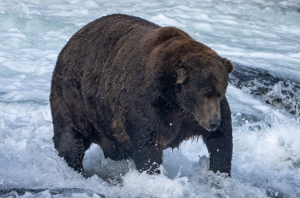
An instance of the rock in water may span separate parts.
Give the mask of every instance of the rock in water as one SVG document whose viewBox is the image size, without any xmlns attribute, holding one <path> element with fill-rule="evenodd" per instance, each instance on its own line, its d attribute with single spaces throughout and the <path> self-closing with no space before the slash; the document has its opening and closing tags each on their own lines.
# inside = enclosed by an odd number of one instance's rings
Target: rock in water
<svg viewBox="0 0 300 198">
<path fill-rule="evenodd" d="M 243 90 L 256 97 L 259 98 L 267 103 L 284 110 L 294 115 L 299 116 L 300 114 L 300 84 L 292 81 L 288 79 L 284 79 L 275 75 L 268 71 L 260 68 L 248 67 L 238 63 L 233 62 L 235 69 L 229 76 L 230 77 L 229 82 L 236 87 Z"/>
</svg>

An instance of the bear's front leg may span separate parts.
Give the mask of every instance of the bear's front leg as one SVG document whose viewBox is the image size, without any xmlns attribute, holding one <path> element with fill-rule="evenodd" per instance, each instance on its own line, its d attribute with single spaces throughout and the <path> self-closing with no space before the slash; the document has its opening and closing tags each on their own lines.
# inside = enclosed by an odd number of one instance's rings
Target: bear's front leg
<svg viewBox="0 0 300 198">
<path fill-rule="evenodd" d="M 140 116 L 143 114 L 140 112 L 138 112 L 138 117 L 133 121 L 127 120 L 126 125 L 126 130 L 130 138 L 133 150 L 133 159 L 135 162 L 137 170 L 141 172 L 145 171 L 149 174 L 160 173 L 159 167 L 162 163 L 163 151 L 163 147 L 159 145 L 158 141 L 157 141 L 159 134 L 158 132 L 159 130 L 158 124 L 161 123 L 156 119 L 151 119 L 151 116 L 146 115 Z M 153 112 L 151 110 L 147 111 L 143 111 L 148 113 Z"/>
<path fill-rule="evenodd" d="M 213 170 L 215 172 L 228 173 L 230 177 L 231 166 L 232 154 L 233 145 L 232 142 L 232 133 L 231 112 L 226 98 L 221 101 L 220 105 L 221 109 L 221 117 L 222 119 L 221 124 L 217 130 L 215 131 L 209 132 L 206 134 L 202 136 L 205 143 L 207 147 L 210 157 L 210 170 Z"/>
<path fill-rule="evenodd" d="M 230 137 L 226 137 L 225 135 L 218 131 L 216 131 L 216 132 L 208 137 L 206 137 L 206 146 L 207 146 L 210 157 L 210 170 L 212 170 L 215 172 L 220 171 L 218 172 L 224 173 L 228 173 L 230 177 L 231 166 L 232 152 L 232 140 Z"/>
<path fill-rule="evenodd" d="M 137 170 L 141 171 L 139 172 L 147 171 L 148 174 L 152 174 L 156 173 L 160 174 L 160 170 L 158 170 L 159 167 L 162 163 L 163 150 L 157 145 L 156 145 L 152 142 L 145 141 L 140 141 L 138 144 L 134 143 L 133 146 L 134 151 L 133 152 L 133 158 L 135 162 Z"/>
</svg>

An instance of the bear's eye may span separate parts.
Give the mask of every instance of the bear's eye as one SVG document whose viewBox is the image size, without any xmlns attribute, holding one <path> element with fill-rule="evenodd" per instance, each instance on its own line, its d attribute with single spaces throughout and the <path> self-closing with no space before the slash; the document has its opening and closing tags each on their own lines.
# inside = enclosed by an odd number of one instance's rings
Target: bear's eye
<svg viewBox="0 0 300 198">
<path fill-rule="evenodd" d="M 221 97 L 221 93 L 218 91 L 214 89 L 210 88 L 206 90 L 207 92 L 206 91 L 206 95 L 208 98 L 215 97 Z"/>
<path fill-rule="evenodd" d="M 207 88 L 206 91 L 206 96 L 209 98 L 213 96 L 213 92 L 212 88 Z"/>
<path fill-rule="evenodd" d="M 213 97 L 213 95 L 214 95 L 212 91 L 208 92 L 207 92 L 206 96 L 209 98 Z"/>
</svg>

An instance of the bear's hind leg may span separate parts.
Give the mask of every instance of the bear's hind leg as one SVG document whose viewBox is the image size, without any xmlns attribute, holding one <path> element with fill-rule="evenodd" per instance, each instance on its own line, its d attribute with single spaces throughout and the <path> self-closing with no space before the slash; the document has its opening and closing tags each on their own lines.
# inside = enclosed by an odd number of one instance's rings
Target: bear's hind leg
<svg viewBox="0 0 300 198">
<path fill-rule="evenodd" d="M 62 131 L 64 132 L 59 133 L 55 132 L 54 135 L 53 139 L 55 147 L 56 148 L 58 152 L 60 157 L 63 157 L 69 166 L 73 168 L 80 173 L 84 172 L 83 171 L 83 167 L 82 163 L 84 156 L 85 152 L 89 147 L 91 143 L 90 141 L 77 131 L 73 130 L 69 128 Z"/>
<path fill-rule="evenodd" d="M 105 158 L 109 158 L 113 160 L 119 160 L 128 159 L 128 157 L 127 153 L 124 153 L 123 149 L 117 146 L 115 142 L 109 139 L 104 135 L 102 135 L 98 132 L 96 133 L 95 133 L 92 139 L 92 142 L 100 146 L 103 151 L 104 155 Z"/>
</svg>

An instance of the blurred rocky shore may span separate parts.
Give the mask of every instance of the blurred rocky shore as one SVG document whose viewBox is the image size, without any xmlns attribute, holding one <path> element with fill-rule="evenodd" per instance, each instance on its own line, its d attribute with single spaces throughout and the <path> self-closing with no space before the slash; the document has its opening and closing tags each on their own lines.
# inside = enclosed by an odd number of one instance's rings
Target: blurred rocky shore
<svg viewBox="0 0 300 198">
<path fill-rule="evenodd" d="M 300 84 L 292 81 L 288 79 L 284 79 L 273 74 L 266 70 L 258 68 L 245 66 L 239 63 L 233 62 L 233 64 L 235 67 L 234 71 L 230 75 L 230 83 L 234 86 L 264 101 L 265 103 L 270 104 L 278 108 L 286 111 L 298 117 L 300 116 Z"/>
</svg>

